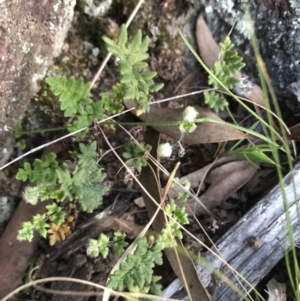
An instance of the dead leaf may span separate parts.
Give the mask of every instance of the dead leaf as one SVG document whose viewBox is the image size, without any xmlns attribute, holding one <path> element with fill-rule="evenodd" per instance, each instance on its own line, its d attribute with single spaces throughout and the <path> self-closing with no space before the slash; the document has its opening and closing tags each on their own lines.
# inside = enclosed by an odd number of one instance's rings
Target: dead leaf
<svg viewBox="0 0 300 301">
<path fill-rule="evenodd" d="M 295 125 L 290 128 L 290 131 L 293 136 L 300 137 L 300 123 L 299 123 Z"/>
<path fill-rule="evenodd" d="M 186 134 L 182 140 L 186 144 L 211 143 L 221 142 L 234 140 L 245 139 L 247 135 L 238 130 L 235 129 L 229 125 L 213 123 L 214 122 L 208 122 L 197 124 L 196 130 L 190 134 Z M 150 112 L 146 114 L 142 114 L 139 118 L 143 121 L 155 122 L 158 121 L 177 121 L 182 120 L 182 116 L 184 108 L 175 109 L 171 108 L 167 108 L 151 107 Z M 152 126 L 159 132 L 165 134 L 177 140 L 181 137 L 181 133 L 178 126 Z M 220 118 L 209 109 L 204 108 L 195 106 L 199 114 L 198 118 L 210 118 L 219 121 L 224 122 Z M 134 103 L 128 100 L 125 104 L 127 108 L 132 108 L 134 105 Z"/>
<path fill-rule="evenodd" d="M 206 181 L 209 181 L 209 184 L 217 183 L 222 182 L 222 177 L 233 176 L 235 175 L 229 174 L 235 171 L 235 168 L 243 168 L 249 164 L 251 164 L 239 157 L 233 156 L 225 156 L 220 158 L 215 162 L 204 167 L 179 179 L 180 184 L 186 180 L 188 180 L 191 185 L 191 189 L 197 190 L 201 182 L 206 175 L 208 176 Z M 201 196 L 200 199 L 205 207 L 212 209 L 214 207 L 220 205 L 220 203 L 228 197 L 228 192 L 225 188 L 222 195 L 221 193 L 217 198 L 215 204 L 212 200 L 213 197 L 216 197 L 214 190 L 212 190 Z M 229 191 L 229 195 L 246 183 L 252 178 L 251 165 L 248 171 L 247 167 L 245 170 L 246 174 L 244 174 L 246 179 L 240 178 L 240 180 L 244 184 L 236 183 L 236 189 L 230 193 L 230 188 L 228 187 Z M 183 191 L 180 185 L 175 185 L 171 187 L 168 193 L 168 198 L 176 198 L 179 193 Z M 200 205 L 196 205 L 196 202 L 193 198 L 188 201 L 188 205 L 194 208 L 195 204 L 199 215 L 208 212 Z M 137 199 L 134 201 L 143 202 L 143 197 L 141 197 Z M 191 210 L 187 207 L 187 214 L 192 214 Z M 222 184 L 226 186 L 226 182 Z M 217 171 L 214 172 L 215 168 Z"/>
<path fill-rule="evenodd" d="M 17 235 L 23 222 L 31 220 L 33 215 L 40 213 L 43 213 L 48 202 L 41 202 L 34 206 L 26 203 L 23 199 L 20 203 L 13 216 L 6 228 L 0 240 L 0 299 L 16 288 L 18 286 L 22 284 L 22 280 L 28 267 L 30 261 L 37 249 L 37 244 L 39 237 L 36 232 L 32 242 L 17 241 Z"/>
<path fill-rule="evenodd" d="M 136 198 L 134 201 L 135 204 L 140 208 L 146 207 L 145 206 L 145 204 L 142 197 L 138 197 L 140 198 Z"/>
<path fill-rule="evenodd" d="M 263 92 L 261 88 L 257 85 L 255 85 L 257 84 L 253 85 L 251 92 L 243 96 L 242 94 L 237 94 L 240 96 L 247 98 L 251 103 L 256 104 L 260 106 L 265 107 L 265 104 L 263 96 Z"/>
<path fill-rule="evenodd" d="M 234 192 L 240 188 L 252 178 L 257 169 L 257 168 L 245 160 L 228 163 L 217 168 L 211 171 L 206 178 L 205 182 L 211 186 L 207 189 L 204 193 L 198 197 L 200 202 L 196 201 L 194 198 L 187 201 L 187 205 L 186 208 L 189 213 L 191 209 L 194 214 L 199 215 L 205 213 L 204 208 L 211 209 L 218 206 L 225 200 Z"/>
<path fill-rule="evenodd" d="M 65 222 L 58 226 L 54 223 L 52 223 L 51 222 L 50 227 L 47 232 L 50 234 L 49 237 L 49 245 L 52 246 L 57 242 L 62 241 L 63 241 L 72 234 L 70 227 L 70 225 L 67 225 L 69 224 Z"/>
<path fill-rule="evenodd" d="M 22 281 L 31 259 L 34 255 L 37 249 L 37 245 L 39 238 L 36 232 L 32 241 L 31 242 L 19 241 L 17 239 L 18 232 L 21 228 L 23 222 L 30 221 L 33 215 L 40 214 L 45 212 L 45 206 L 49 204 L 47 201 L 41 202 L 34 206 L 27 203 L 22 199 L 15 212 L 1 237 L 0 242 L 0 300 L 19 285 L 22 284 Z M 49 146 L 43 151 L 42 157 L 51 152 L 58 153 L 63 149 L 63 145 L 59 142 Z"/>
<path fill-rule="evenodd" d="M 199 52 L 204 62 L 209 68 L 213 68 L 215 63 L 219 58 L 220 52 L 220 47 L 215 41 L 210 30 L 205 21 L 202 15 L 200 15 L 197 20 L 196 29 L 196 38 Z"/>
<path fill-rule="evenodd" d="M 239 157 L 233 156 L 226 156 L 219 158 L 217 161 L 191 173 L 179 179 L 180 184 L 186 180 L 188 180 L 190 184 L 192 189 L 197 189 L 202 181 L 204 176 L 206 175 L 209 170 L 211 171 L 225 164 L 227 164 L 231 162 L 242 161 L 243 159 Z M 181 192 L 183 192 L 181 187 L 178 185 L 174 185 L 174 186 L 170 188 L 170 190 L 168 194 L 169 198 L 174 198 Z"/>
<path fill-rule="evenodd" d="M 204 19 L 201 14 L 198 18 L 196 28 L 196 38 L 199 52 L 202 59 L 208 68 L 213 68 L 215 63 L 219 59 L 220 53 L 220 48 L 214 39 L 211 32 Z M 251 83 L 247 76 L 240 72 L 236 72 L 236 77 L 242 81 L 234 88 L 236 95 L 247 98 L 249 100 L 254 104 L 265 107 L 265 105 L 263 97 L 263 93 L 260 87 Z"/>
<path fill-rule="evenodd" d="M 268 301 L 285 301 L 287 300 L 286 291 L 286 284 L 277 282 L 273 277 L 267 284 L 267 287 L 269 296 Z"/>
</svg>

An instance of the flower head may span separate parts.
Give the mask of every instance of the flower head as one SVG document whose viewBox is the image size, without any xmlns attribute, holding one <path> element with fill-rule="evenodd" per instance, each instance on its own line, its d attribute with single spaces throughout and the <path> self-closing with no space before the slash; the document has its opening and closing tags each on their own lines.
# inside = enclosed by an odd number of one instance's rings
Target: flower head
<svg viewBox="0 0 300 301">
<path fill-rule="evenodd" d="M 31 187 L 32 186 L 27 186 L 24 191 L 23 193 L 23 197 L 26 202 L 31 204 L 32 205 L 36 205 L 38 201 L 39 197 L 40 194 L 39 189 L 37 186 Z"/>
<path fill-rule="evenodd" d="M 189 107 L 186 107 L 183 113 L 183 120 L 186 121 L 190 122 L 194 122 L 195 118 L 196 119 L 199 114 L 199 112 L 193 107 L 191 106 L 187 106 Z"/>
<path fill-rule="evenodd" d="M 172 146 L 168 143 L 163 143 L 159 145 L 157 149 L 157 155 L 160 157 L 170 157 L 172 153 Z"/>
</svg>

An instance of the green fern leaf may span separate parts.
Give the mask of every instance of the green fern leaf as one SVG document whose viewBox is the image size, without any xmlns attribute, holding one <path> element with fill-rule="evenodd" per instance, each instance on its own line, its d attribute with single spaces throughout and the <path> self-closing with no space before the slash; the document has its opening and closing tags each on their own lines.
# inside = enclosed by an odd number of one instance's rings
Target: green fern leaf
<svg viewBox="0 0 300 301">
<path fill-rule="evenodd" d="M 66 217 L 66 213 L 62 211 L 58 211 L 51 216 L 51 220 L 58 226 L 59 226 L 64 222 Z"/>
<path fill-rule="evenodd" d="M 150 41 L 150 38 L 147 36 L 145 36 L 142 41 L 142 42 L 140 46 L 140 52 L 143 53 L 147 53 Z"/>
<path fill-rule="evenodd" d="M 137 53 L 136 52 L 135 57 L 133 53 L 134 61 L 135 63 L 141 61 L 147 60 L 149 58 L 149 54 L 147 53 Z"/>
<path fill-rule="evenodd" d="M 127 46 L 129 53 L 140 53 L 140 47 L 142 43 L 142 31 L 139 29 L 133 37 L 129 42 L 127 45 Z"/>
<path fill-rule="evenodd" d="M 242 69 L 245 65 L 242 61 L 242 58 L 239 57 L 237 52 L 233 50 L 234 46 L 231 41 L 229 37 L 227 36 L 224 41 L 220 43 L 221 53 L 222 59 L 216 62 L 212 70 L 214 75 L 214 76 L 209 75 L 208 82 L 211 85 L 215 88 L 219 88 L 219 82 L 220 82 L 229 89 L 233 89 L 239 82 L 239 79 L 236 78 L 236 73 Z M 205 99 L 205 103 L 209 105 L 209 107 L 216 111 L 223 110 L 228 104 L 224 96 L 213 91 L 211 92 L 205 92 L 204 95 Z"/>
<path fill-rule="evenodd" d="M 132 72 L 131 74 L 129 74 L 126 76 L 122 76 L 120 80 L 120 83 L 125 84 L 123 85 L 131 84 L 135 86 L 139 85 L 138 84 L 138 82 L 135 78 Z"/>
<path fill-rule="evenodd" d="M 207 92 L 208 91 L 204 92 L 205 103 L 211 108 L 217 112 L 224 109 L 224 107 L 228 105 L 228 103 L 227 101 L 222 94 L 214 92 L 215 91 Z"/>
<path fill-rule="evenodd" d="M 151 294 L 158 296 L 162 296 L 163 295 L 162 290 L 162 285 L 155 283 L 151 283 L 150 288 L 150 290 L 149 290 Z"/>
<path fill-rule="evenodd" d="M 143 76 L 144 80 L 150 80 L 154 78 L 157 74 L 157 73 L 153 71 L 150 71 L 142 73 L 142 78 Z"/>
<path fill-rule="evenodd" d="M 90 162 L 90 160 L 96 160 L 96 159 L 97 142 L 93 141 L 91 144 L 87 145 L 86 145 L 82 143 L 79 144 L 79 148 L 81 153 L 77 155 L 79 162 L 77 163 L 81 164 L 85 162 Z"/>
<path fill-rule="evenodd" d="M 46 238 L 47 234 L 47 229 L 49 226 L 45 221 L 46 217 L 46 214 L 37 214 L 33 216 L 33 225 L 36 230 L 37 230 L 42 237 Z"/>
<path fill-rule="evenodd" d="M 78 103 L 91 103 L 90 94 L 90 83 L 84 83 L 82 78 L 75 79 L 72 75 L 68 80 L 66 77 L 58 76 L 54 77 L 46 78 L 46 82 L 50 85 L 51 89 L 56 96 L 59 96 L 60 106 L 61 110 L 64 111 L 64 116 L 68 117 L 72 116 L 76 114 L 78 109 Z"/>
<path fill-rule="evenodd" d="M 103 41 L 108 45 L 111 46 L 116 46 L 116 45 L 115 41 L 111 39 L 106 36 L 102 36 Z"/>
<path fill-rule="evenodd" d="M 131 62 L 126 60 L 123 60 L 119 62 L 120 72 L 121 75 L 130 75 L 132 72 L 132 66 Z"/>
<path fill-rule="evenodd" d="M 160 84 L 153 84 L 150 88 L 150 92 L 156 92 L 160 90 L 164 87 L 164 84 L 162 83 L 158 83 Z"/>
<path fill-rule="evenodd" d="M 109 250 L 108 246 L 109 240 L 108 236 L 102 233 L 99 238 L 97 243 L 98 245 L 99 251 L 103 258 L 105 259 L 107 256 L 109 252 Z"/>
<path fill-rule="evenodd" d="M 79 199 L 79 203 L 83 211 L 86 212 L 91 213 L 96 209 L 102 204 L 102 200 L 104 193 L 108 190 L 100 186 L 101 187 L 99 187 L 92 185 L 93 186 L 87 185 L 81 185 L 77 187 L 78 189 L 74 188 L 76 189 L 76 194 L 81 196 Z"/>
<path fill-rule="evenodd" d="M 134 62 L 133 68 L 136 70 L 140 70 L 144 69 L 148 67 L 148 64 L 146 62 L 140 61 L 135 63 Z"/>
<path fill-rule="evenodd" d="M 122 50 L 121 50 L 119 46 L 115 45 L 108 45 L 107 48 L 107 50 L 121 59 L 124 59 L 124 54 Z"/>
<path fill-rule="evenodd" d="M 130 291 L 131 291 L 134 285 L 134 279 L 132 277 L 127 276 L 127 278 L 126 276 L 124 280 L 124 284 L 128 289 Z"/>
<path fill-rule="evenodd" d="M 146 80 L 145 82 L 142 78 L 140 81 L 139 79 L 139 86 L 140 90 L 142 90 L 147 96 L 149 93 L 149 87 L 146 82 Z"/>
<path fill-rule="evenodd" d="M 24 165 L 23 170 L 21 167 L 18 171 L 16 175 L 16 178 L 17 180 L 25 182 L 30 176 L 32 172 L 31 165 L 27 162 L 25 162 Z M 30 181 L 33 182 L 34 180 L 34 178 L 30 178 Z"/>
<path fill-rule="evenodd" d="M 118 46 L 122 49 L 124 49 L 126 44 L 128 40 L 127 28 L 126 27 L 123 23 L 120 28 L 119 34 L 118 37 L 118 43 L 117 41 Z"/>
<path fill-rule="evenodd" d="M 144 269 L 143 280 L 148 284 L 150 284 L 152 279 L 153 272 L 152 269 L 154 265 L 150 268 L 146 268 Z M 141 286 L 141 287 L 145 287 L 143 286 L 145 285 Z M 151 262 L 150 260 L 149 263 Z"/>
<path fill-rule="evenodd" d="M 137 94 L 137 89 L 133 86 L 128 86 L 124 94 L 124 100 L 131 99 L 137 99 L 138 95 Z"/>
<path fill-rule="evenodd" d="M 153 253 L 152 259 L 156 265 L 161 265 L 163 264 L 162 253 L 161 251 L 157 251 Z"/>
<path fill-rule="evenodd" d="M 23 222 L 22 227 L 18 232 L 18 234 L 17 239 L 21 241 L 25 240 L 31 242 L 33 238 L 34 234 L 33 233 L 34 227 L 32 223 L 30 222 Z"/>
</svg>

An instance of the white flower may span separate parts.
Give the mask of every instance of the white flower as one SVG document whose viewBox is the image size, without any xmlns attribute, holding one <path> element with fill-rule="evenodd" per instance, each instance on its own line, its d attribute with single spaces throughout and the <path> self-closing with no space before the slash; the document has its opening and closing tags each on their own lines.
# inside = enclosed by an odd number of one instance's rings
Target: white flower
<svg viewBox="0 0 300 301">
<path fill-rule="evenodd" d="M 159 145 L 157 149 L 157 155 L 160 157 L 170 157 L 172 153 L 172 146 L 168 143 L 163 143 Z"/>
<path fill-rule="evenodd" d="M 199 114 L 197 110 L 193 107 L 191 106 L 187 106 L 189 107 L 186 107 L 183 113 L 183 119 L 184 121 L 193 122 Z"/>
<path fill-rule="evenodd" d="M 39 188 L 36 186 L 32 187 L 27 185 L 23 193 L 23 197 L 25 201 L 25 202 L 30 203 L 32 205 L 36 205 L 38 201 L 39 197 Z"/>
</svg>

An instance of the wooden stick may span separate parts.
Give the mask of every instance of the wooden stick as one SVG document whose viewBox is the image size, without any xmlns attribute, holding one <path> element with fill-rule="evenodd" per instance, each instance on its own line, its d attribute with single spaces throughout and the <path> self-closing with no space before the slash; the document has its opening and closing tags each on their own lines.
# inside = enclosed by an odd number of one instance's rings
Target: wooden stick
<svg viewBox="0 0 300 301">
<path fill-rule="evenodd" d="M 257 285 L 260 280 L 267 275 L 270 271 L 291 247 L 282 193 L 279 184 L 266 195 L 222 237 L 217 241 L 216 246 L 213 251 L 221 254 L 228 264 L 232 267 L 248 281 L 253 286 Z M 284 185 L 286 194 L 294 240 L 297 243 L 300 239 L 300 232 L 299 221 L 297 212 L 300 198 L 300 163 L 297 163 L 292 171 L 284 179 Z M 211 273 L 211 270 L 197 266 L 197 271 L 203 285 L 208 288 L 212 295 L 212 301 L 222 300 L 223 301 L 231 301 L 240 300 L 241 298 L 234 290 Z M 210 252 L 208 252 L 205 257 L 213 267 L 223 273 L 243 292 L 241 285 L 250 291 L 250 287 L 230 270 L 226 264 Z M 170 284 L 164 291 L 164 297 L 184 299 L 186 295 L 178 278 Z"/>
</svg>

